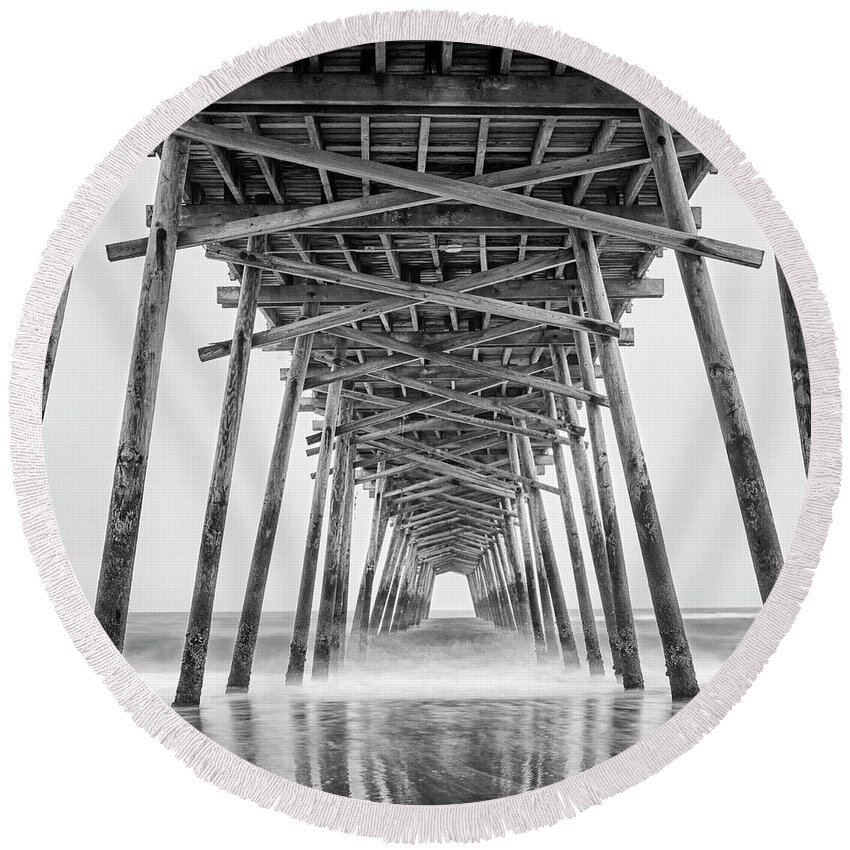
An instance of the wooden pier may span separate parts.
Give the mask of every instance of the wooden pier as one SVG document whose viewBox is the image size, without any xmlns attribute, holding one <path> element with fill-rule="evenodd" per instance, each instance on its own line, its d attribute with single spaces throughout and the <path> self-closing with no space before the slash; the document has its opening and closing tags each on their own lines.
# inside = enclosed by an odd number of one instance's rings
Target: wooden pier
<svg viewBox="0 0 850 850">
<path fill-rule="evenodd" d="M 664 281 L 646 276 L 653 260 L 665 247 L 675 251 L 729 458 L 759 591 L 766 599 L 783 564 L 779 543 L 747 416 L 712 289 L 708 260 L 737 264 L 742 278 L 763 262 L 762 252 L 701 233 L 702 212 L 689 199 L 713 166 L 684 138 L 625 94 L 575 70 L 517 51 L 465 44 L 392 41 L 315 56 L 265 75 L 218 100 L 164 141 L 147 236 L 106 246 L 111 261 L 145 257 L 139 312 L 95 613 L 118 648 L 123 648 L 171 280 L 182 250 L 200 247 L 223 271 L 216 302 L 235 313 L 232 339 L 212 340 L 198 351 L 202 362 L 228 357 L 219 431 L 175 705 L 200 702 L 245 386 L 253 348 L 281 359 L 282 402 L 227 689 L 248 690 L 291 450 L 307 452 L 316 462 L 298 597 L 285 603 L 297 612 L 285 682 L 327 677 L 366 652 L 377 635 L 405 631 L 427 619 L 436 579 L 449 571 L 466 576 L 476 617 L 522 636 L 539 660 L 620 678 L 625 689 L 644 687 L 620 525 L 634 521 L 674 699 L 691 698 L 698 685 L 625 370 L 622 350 L 641 341 L 621 320 L 664 295 Z M 792 301 L 784 299 L 801 445 L 807 463 L 810 420 L 805 352 Z M 365 564 L 350 563 L 351 526 L 356 492 L 373 497 L 373 515 Z M 619 455 L 629 505 L 615 505 L 611 468 Z M 293 444 L 298 413 L 316 418 L 306 445 Z M 552 542 L 551 523 L 564 521 L 569 552 L 559 553 Z M 561 515 L 547 515 L 543 492 L 558 494 Z M 610 454 L 602 424 L 610 416 L 617 449 Z M 46 371 L 45 403 L 61 320 L 60 316 Z M 594 586 L 604 615 L 598 624 L 591 604 Z M 540 478 L 553 465 L 557 487 Z M 570 466 L 579 487 L 570 493 Z M 254 330 L 258 312 L 267 329 Z"/>
</svg>

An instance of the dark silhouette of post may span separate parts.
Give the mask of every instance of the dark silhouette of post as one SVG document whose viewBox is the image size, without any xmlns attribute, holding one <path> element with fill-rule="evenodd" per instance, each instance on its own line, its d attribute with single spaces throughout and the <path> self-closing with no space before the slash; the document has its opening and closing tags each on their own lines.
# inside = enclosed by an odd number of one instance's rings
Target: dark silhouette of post
<svg viewBox="0 0 850 850">
<path fill-rule="evenodd" d="M 811 398 L 808 363 L 805 344 L 797 310 L 786 279 L 777 259 L 776 267 L 789 356 L 792 384 L 804 469 L 808 473 L 811 439 Z"/>
<path fill-rule="evenodd" d="M 706 261 L 703 257 L 676 250 L 676 257 L 694 325 L 726 449 L 761 597 L 766 600 L 783 565 L 783 557 L 768 496 L 747 415 L 725 334 Z M 641 108 L 640 114 L 666 221 L 669 228 L 697 237 L 697 230 L 669 125 L 654 113 Z"/>
<path fill-rule="evenodd" d="M 536 529 L 553 608 L 564 665 L 568 667 L 580 667 L 579 657 L 562 587 L 555 550 L 551 538 L 548 522 L 539 488 L 533 485 L 527 489 L 533 524 Z M 537 476 L 530 439 L 526 436 L 517 437 L 517 445 L 523 474 L 537 485 Z M 523 420 L 514 421 L 524 430 L 528 430 Z"/>
<path fill-rule="evenodd" d="M 176 706 L 195 705 L 200 701 L 209 642 L 217 580 L 229 501 L 230 491 L 251 351 L 251 343 L 259 297 L 261 270 L 246 266 L 243 273 L 227 372 L 211 480 L 203 525 L 193 593 L 184 645 L 180 675 L 174 702 Z M 264 250 L 267 237 L 252 237 L 248 246 L 251 251 Z"/>
<path fill-rule="evenodd" d="M 559 496 L 569 548 L 587 660 L 589 669 L 592 674 L 603 674 L 604 668 L 586 572 L 585 564 L 571 497 L 567 469 L 562 446 L 557 440 L 552 442 L 552 451 L 558 484 Z M 553 395 L 549 393 L 548 398 L 549 414 L 553 419 L 558 418 L 558 413 Z M 607 569 L 607 559 L 604 567 Z"/>
<path fill-rule="evenodd" d="M 326 543 L 323 575 L 313 654 L 312 679 L 327 679 L 331 659 L 334 623 L 342 560 L 342 546 L 346 507 L 348 471 L 350 463 L 350 436 L 346 434 L 336 438 L 336 445 L 328 521 L 325 533 Z M 344 426 L 350 421 L 352 413 L 352 402 L 343 398 L 339 416 L 339 425 Z"/>
<path fill-rule="evenodd" d="M 298 337 L 294 347 L 284 389 L 260 517 L 233 654 L 227 688 L 228 692 L 248 691 L 271 558 L 274 546 L 299 406 L 312 348 L 313 334 L 306 334 Z M 302 309 L 304 318 L 317 314 L 315 303 L 306 303 Z"/>
<path fill-rule="evenodd" d="M 596 494 L 585 442 L 574 430 L 569 435 L 571 453 L 585 525 L 611 653 L 614 672 L 619 675 L 621 671 L 620 649 L 604 531 L 596 499 Z M 567 387 L 573 387 L 565 346 L 549 346 L 556 380 Z M 556 402 L 554 409 L 560 411 L 567 424 L 577 427 L 581 425 L 576 404 L 572 398 L 561 397 L 556 401 L 554 394 L 549 394 L 550 402 Z M 574 337 L 587 335 L 574 333 Z"/>
<path fill-rule="evenodd" d="M 119 652 L 123 650 L 124 640 L 150 444 L 177 239 L 182 194 L 188 165 L 190 142 L 186 139 L 170 135 L 164 142 L 143 272 L 136 327 L 132 352 L 94 613 Z"/>
<path fill-rule="evenodd" d="M 644 685 L 624 554 L 602 418 L 602 407 L 589 403 L 586 407 L 589 434 L 594 460 L 601 517 L 605 538 L 608 564 L 615 610 L 624 689 L 641 689 Z M 597 392 L 594 366 L 589 337 L 585 334 L 574 334 L 583 388 L 591 392 Z"/>
<path fill-rule="evenodd" d="M 286 677 L 286 685 L 302 685 L 308 645 L 312 605 L 323 524 L 324 512 L 331 458 L 338 418 L 342 387 L 342 381 L 335 381 L 331 385 L 327 395 L 324 420 L 312 496 L 292 639 Z M 335 369 L 343 365 L 347 344 L 341 342 L 336 345 L 334 352 Z"/>
<path fill-rule="evenodd" d="M 334 670 L 341 666 L 344 660 L 346 648 L 346 634 L 348 615 L 348 602 L 350 575 L 352 526 L 355 504 L 355 482 L 354 469 L 351 457 L 346 469 L 346 493 L 344 501 L 343 525 L 339 549 L 340 562 L 339 577 L 335 601 L 331 648 L 331 669 Z"/>
<path fill-rule="evenodd" d="M 613 338 L 598 336 L 597 344 L 615 432 L 658 627 L 664 651 L 671 692 L 674 699 L 689 699 L 698 693 L 698 683 L 671 572 L 656 505 L 617 341 Z M 590 316 L 611 320 L 611 314 L 592 233 L 582 230 L 571 230 L 571 238 L 579 279 Z"/>
<path fill-rule="evenodd" d="M 44 418 L 55 361 L 61 334 L 73 271 L 68 276 L 59 300 L 48 341 L 43 379 L 42 402 L 42 418 Z"/>
<path fill-rule="evenodd" d="M 369 542 L 356 602 L 351 631 L 351 641 L 356 637 L 359 651 L 364 651 L 368 644 L 368 623 L 372 602 L 374 579 L 377 562 L 382 548 L 389 517 L 383 501 L 383 491 L 386 479 L 381 478 L 376 482 Z M 379 473 L 384 471 L 385 465 L 382 461 L 377 468 Z"/>
</svg>

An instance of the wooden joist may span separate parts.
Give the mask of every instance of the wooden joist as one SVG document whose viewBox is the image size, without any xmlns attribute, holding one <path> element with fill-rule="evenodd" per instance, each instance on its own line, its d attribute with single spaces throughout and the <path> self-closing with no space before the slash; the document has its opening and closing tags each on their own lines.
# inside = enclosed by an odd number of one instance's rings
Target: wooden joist
<svg viewBox="0 0 850 850">
<path fill-rule="evenodd" d="M 563 234 L 563 229 L 557 224 L 497 210 L 487 210 L 475 205 L 438 203 L 425 207 L 405 208 L 362 216 L 290 231 L 295 234 L 368 236 L 378 234 L 398 235 L 421 234 L 449 235 L 466 234 L 499 235 L 510 234 L 522 230 L 530 235 Z M 180 221 L 181 229 L 208 227 L 267 215 L 288 213 L 299 208 L 293 205 L 273 204 L 227 204 L 206 203 L 182 206 Z M 665 220 L 660 205 L 585 205 L 589 210 L 651 224 L 663 225 Z M 691 207 L 697 224 L 701 227 L 702 207 Z M 150 217 L 152 210 L 151 205 L 147 209 L 146 220 Z M 641 168 L 650 168 L 648 163 Z"/>
<path fill-rule="evenodd" d="M 578 227 L 609 235 L 674 249 L 681 252 L 759 268 L 763 259 L 763 251 L 671 229 L 592 212 L 584 208 L 561 205 L 541 199 L 500 191 L 466 181 L 455 180 L 434 174 L 417 172 L 395 166 L 337 154 L 327 151 L 280 141 L 273 141 L 242 132 L 215 127 L 197 120 L 190 120 L 175 132 L 196 141 L 233 148 L 244 152 L 361 178 L 366 178 L 403 189 L 429 194 L 435 198 L 456 200 L 558 223 L 565 227 Z"/>
<path fill-rule="evenodd" d="M 611 112 L 633 116 L 638 104 L 626 94 L 593 78 L 574 75 L 558 77 L 507 76 L 501 64 L 498 76 L 411 74 L 385 74 L 385 61 L 376 50 L 376 74 L 349 74 L 271 73 L 258 78 L 226 95 L 204 110 L 207 115 L 246 114 L 272 115 L 277 114 L 359 114 L 368 109 L 371 115 L 423 114 L 433 116 L 473 116 L 507 110 L 518 115 L 555 115 L 574 110 L 588 111 L 593 115 Z"/>
<path fill-rule="evenodd" d="M 352 324 L 396 310 L 405 310 L 412 304 L 422 303 L 406 296 L 390 296 L 368 302 L 291 324 L 255 333 L 252 340 L 252 347 L 264 346 L 303 334 L 329 330 L 340 325 Z M 445 284 L 444 291 L 463 293 L 554 267 L 565 256 L 566 252 L 555 253 L 456 279 Z M 199 357 L 203 362 L 228 355 L 230 342 L 222 341 L 199 348 Z"/>
<path fill-rule="evenodd" d="M 375 195 L 270 214 L 249 216 L 244 219 L 185 229 L 178 234 L 177 248 L 187 248 L 211 242 L 247 238 L 254 235 L 288 231 L 351 219 L 366 215 L 434 204 L 437 200 L 432 195 L 408 190 L 396 190 Z M 561 160 L 555 160 L 530 167 L 522 167 L 465 178 L 457 182 L 482 187 L 507 189 L 563 179 L 589 173 L 621 169 L 649 162 L 649 153 L 644 144 L 597 154 L 588 154 Z M 108 260 L 115 261 L 145 255 L 148 237 L 106 245 Z M 684 142 L 676 146 L 677 156 L 693 155 L 695 148 Z"/>
<path fill-rule="evenodd" d="M 286 272 L 300 277 L 363 290 L 373 293 L 396 296 L 407 299 L 414 305 L 424 302 L 522 320 L 555 327 L 617 337 L 619 333 L 619 325 L 513 302 L 507 302 L 461 291 L 452 291 L 445 287 L 436 287 L 397 280 L 277 257 L 269 254 L 216 247 L 210 247 L 206 253 L 207 258 L 230 262 L 238 262 L 248 267 Z"/>
</svg>

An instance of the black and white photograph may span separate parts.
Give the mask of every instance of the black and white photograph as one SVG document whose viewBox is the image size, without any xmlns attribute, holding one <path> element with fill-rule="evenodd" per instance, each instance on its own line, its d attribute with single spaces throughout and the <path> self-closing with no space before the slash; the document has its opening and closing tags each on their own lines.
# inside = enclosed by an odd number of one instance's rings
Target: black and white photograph
<svg viewBox="0 0 850 850">
<path fill-rule="evenodd" d="M 781 574 L 804 501 L 813 434 L 807 349 L 785 272 L 751 212 L 706 153 L 640 101 L 584 71 L 520 49 L 456 41 L 381 41 L 311 55 L 221 93 L 152 149 L 100 221 L 67 279 L 47 349 L 42 400 L 44 453 L 55 518 L 73 571 L 104 633 L 148 687 L 196 730 L 253 766 L 329 795 L 381 803 L 433 806 L 484 802 L 541 789 L 605 763 L 663 727 L 710 682 L 742 642 Z"/>
</svg>

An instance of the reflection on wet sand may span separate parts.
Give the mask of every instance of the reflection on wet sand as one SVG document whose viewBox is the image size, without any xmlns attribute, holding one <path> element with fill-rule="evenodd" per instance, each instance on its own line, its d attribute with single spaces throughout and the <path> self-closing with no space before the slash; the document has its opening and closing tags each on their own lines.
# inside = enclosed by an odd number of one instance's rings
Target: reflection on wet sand
<svg viewBox="0 0 850 850">
<path fill-rule="evenodd" d="M 371 647 L 367 659 L 350 659 L 341 673 L 328 682 L 287 689 L 282 681 L 279 652 L 267 650 L 268 667 L 256 670 L 249 694 L 224 694 L 227 654 L 222 651 L 220 667 L 208 674 L 201 708 L 180 710 L 183 717 L 206 735 L 253 764 L 294 781 L 332 794 L 380 802 L 434 805 L 483 801 L 544 787 L 589 768 L 627 749 L 668 720 L 679 707 L 671 702 L 663 671 L 646 666 L 647 690 L 626 692 L 613 676 L 596 677 L 565 671 L 563 666 L 536 662 L 532 646 L 497 633 L 479 620 L 434 620 L 415 630 Z M 689 624 L 704 672 L 716 669 L 749 625 L 751 617 L 696 618 Z M 173 667 L 160 648 L 155 671 L 147 677 L 161 694 L 173 690 Z M 284 624 L 272 633 L 277 646 L 286 647 Z M 641 638 L 649 647 L 653 638 L 649 622 Z"/>
<path fill-rule="evenodd" d="M 357 700 L 347 701 L 294 698 L 286 701 L 280 725 L 257 722 L 251 696 L 225 697 L 233 750 L 245 760 L 292 777 L 298 783 L 343 796 L 354 796 L 378 802 L 413 804 L 445 804 L 480 801 L 540 788 L 586 769 L 634 744 L 640 735 L 644 700 L 654 698 L 643 694 L 619 694 L 603 698 L 591 694 L 569 701 L 548 699 L 464 700 Z M 203 718 L 210 711 L 181 712 L 190 723 L 204 730 Z M 284 769 L 269 755 L 281 751 L 291 755 L 292 770 Z M 269 733 L 277 726 L 278 742 L 258 740 L 258 732 Z"/>
</svg>

